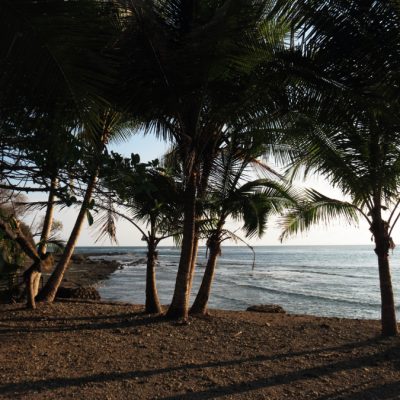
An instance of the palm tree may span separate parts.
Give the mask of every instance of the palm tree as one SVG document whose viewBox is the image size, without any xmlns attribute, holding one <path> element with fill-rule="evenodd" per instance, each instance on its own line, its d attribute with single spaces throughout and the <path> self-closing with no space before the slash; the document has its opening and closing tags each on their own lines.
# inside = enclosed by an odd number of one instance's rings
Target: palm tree
<svg viewBox="0 0 400 400">
<path fill-rule="evenodd" d="M 295 200 L 286 186 L 278 180 L 274 180 L 263 178 L 254 179 L 255 171 L 261 166 L 257 159 L 265 153 L 265 145 L 257 145 L 254 140 L 245 142 L 242 137 L 233 136 L 231 140 L 221 152 L 214 165 L 205 208 L 209 213 L 208 219 L 213 221 L 215 227 L 208 232 L 207 246 L 209 250 L 208 260 L 200 288 L 190 311 L 191 314 L 206 314 L 213 279 L 218 258 L 221 253 L 221 245 L 223 241 L 236 236 L 223 228 L 229 217 L 244 221 L 243 228 L 248 238 L 255 235 L 260 237 L 264 234 L 268 217 L 273 213 L 281 212 L 284 207 L 292 207 Z M 267 166 L 261 165 L 263 172 L 272 172 Z M 248 145 L 252 142 L 252 147 Z"/>
<path fill-rule="evenodd" d="M 350 201 L 343 203 L 310 191 L 312 201 L 292 214 L 286 222 L 286 233 L 309 228 L 314 223 L 334 217 L 343 212 L 348 219 L 352 220 L 355 214 L 362 216 L 368 223 L 376 245 L 375 252 L 378 258 L 381 295 L 382 335 L 387 336 L 397 335 L 395 308 L 389 263 L 389 251 L 393 246 L 392 231 L 399 218 L 398 209 L 400 202 L 399 180 L 400 176 L 400 125 L 389 124 L 382 116 L 360 113 L 360 118 L 340 126 L 337 120 L 330 126 L 324 113 L 325 123 L 316 123 L 315 132 L 311 132 L 307 140 L 298 144 L 298 148 L 303 150 L 298 153 L 297 165 L 302 164 L 325 177 L 336 187 L 349 197 Z"/>
<path fill-rule="evenodd" d="M 336 105 L 333 110 L 337 113 L 331 121 L 326 111 L 324 102 L 319 101 L 320 110 L 314 109 L 313 119 L 308 121 L 312 130 L 304 139 L 298 141 L 297 146 L 299 150 L 294 166 L 298 167 L 302 165 L 322 175 L 349 197 L 350 201 L 344 204 L 345 210 L 349 210 L 349 205 L 367 221 L 376 245 L 375 252 L 378 258 L 381 295 L 382 335 L 389 336 L 397 334 L 396 316 L 389 263 L 389 251 L 393 246 L 392 231 L 398 219 L 400 166 L 400 123 L 388 104 L 386 112 L 379 112 L 360 103 L 359 99 L 353 100 L 348 97 L 346 106 L 359 116 L 348 118 L 347 110 Z M 316 207 L 305 207 L 299 215 L 300 219 L 287 226 L 288 232 L 309 227 L 312 223 L 337 211 L 336 206 L 340 207 L 340 203 L 328 199 L 326 204 L 324 198 L 315 197 Z M 322 210 L 320 215 L 316 210 Z"/>
<path fill-rule="evenodd" d="M 191 278 L 196 251 L 196 199 L 199 195 L 201 168 L 206 152 L 212 152 L 225 132 L 225 127 L 239 120 L 244 124 L 249 119 L 281 110 L 278 99 L 283 97 L 282 75 L 274 56 L 286 32 L 275 19 L 266 20 L 270 3 L 262 0 L 240 1 L 214 0 L 206 2 L 195 0 L 174 0 L 150 1 L 120 0 L 121 7 L 126 9 L 126 34 L 120 46 L 128 56 L 121 74 L 124 78 L 121 94 L 133 114 L 140 116 L 146 128 L 171 139 L 178 149 L 183 168 L 184 184 L 184 222 L 181 254 L 173 298 L 167 315 L 176 318 L 187 318 Z M 205 190 L 207 181 L 207 172 L 203 178 Z"/>
<path fill-rule="evenodd" d="M 86 187 L 83 192 L 83 198 L 79 212 L 72 230 L 61 257 L 45 285 L 42 289 L 37 297 L 41 301 L 52 302 L 62 281 L 80 234 L 85 219 L 88 218 L 90 225 L 93 219 L 90 211 L 94 205 L 93 195 L 97 184 L 101 167 L 104 160 L 103 158 L 106 151 L 106 146 L 110 139 L 126 136 L 126 123 L 123 115 L 110 109 L 106 109 L 98 111 L 98 120 L 101 121 L 101 128 L 96 132 L 90 131 L 90 140 L 86 145 L 86 158 L 83 156 L 83 164 L 86 169 Z M 86 133 L 83 126 L 82 136 Z M 127 127 L 131 127 L 130 122 Z M 95 132 L 96 136 L 92 137 Z"/>
<path fill-rule="evenodd" d="M 112 3 L 99 0 L 67 1 L 57 1 L 6 0 L 0 4 L 0 16 L 2 20 L 0 46 L 1 91 L 0 98 L 0 128 L 4 141 L 0 150 L 9 151 L 8 155 L 18 159 L 22 150 L 27 161 L 24 166 L 14 165 L 8 171 L 28 172 L 28 180 L 33 176 L 28 171 L 39 170 L 33 181 L 42 181 L 49 194 L 49 198 L 41 244 L 38 249 L 41 255 L 35 254 L 26 246 L 29 256 L 34 256 L 37 263 L 28 271 L 40 273 L 40 258 L 44 257 L 46 237 L 51 226 L 55 189 L 54 181 L 59 180 L 59 167 L 60 163 L 58 157 L 43 157 L 47 138 L 55 139 L 41 134 L 42 128 L 65 123 L 65 115 L 53 125 L 61 110 L 68 115 L 67 125 L 74 131 L 82 131 L 83 125 L 87 144 L 98 156 L 92 157 L 86 166 L 90 173 L 86 180 L 87 184 L 82 206 L 61 259 L 39 297 L 52 302 L 71 257 L 85 217 L 90 217 L 89 209 L 92 204 L 92 194 L 96 183 L 101 156 L 115 122 L 116 114 L 108 111 L 110 92 L 113 80 L 113 63 L 107 53 L 117 34 Z M 68 145 L 60 159 L 70 164 L 77 160 L 75 156 L 65 160 L 65 155 L 72 156 Z M 32 185 L 24 191 L 38 191 L 43 190 Z M 12 173 L 1 177 L 12 183 Z M 63 196 L 67 194 L 57 189 L 57 194 Z M 67 142 L 68 131 L 61 142 Z M 12 188 L 20 191 L 22 185 Z M 9 223 L 6 229 L 11 233 Z M 2 162 L 10 158 L 3 157 Z"/>
<path fill-rule="evenodd" d="M 392 88 L 399 86 L 398 75 L 400 64 L 400 54 L 398 50 L 400 39 L 400 11 L 395 1 L 364 1 L 345 0 L 324 2 L 299 0 L 291 2 L 282 1 L 284 13 L 288 11 L 299 37 L 304 38 L 301 50 L 312 70 L 306 85 L 293 89 L 293 107 L 299 111 L 294 127 L 303 133 L 296 143 L 298 151 L 296 165 L 302 165 L 323 175 L 335 186 L 339 187 L 350 199 L 349 203 L 367 220 L 376 245 L 375 252 L 378 258 L 382 309 L 382 335 L 389 336 L 397 334 L 397 327 L 389 264 L 389 250 L 392 246 L 391 234 L 397 218 L 400 170 L 400 141 L 398 100 Z M 310 212 L 294 231 L 318 219 L 318 213 Z"/>
<path fill-rule="evenodd" d="M 114 216 L 118 216 L 130 222 L 142 235 L 142 240 L 146 242 L 147 250 L 146 289 L 145 312 L 151 314 L 158 314 L 162 312 L 156 285 L 156 267 L 158 256 L 157 247 L 162 240 L 180 233 L 181 219 L 181 203 L 180 198 L 181 190 L 179 181 L 164 168 L 159 167 L 158 160 L 147 163 L 140 163 L 139 157 L 132 155 L 131 159 L 123 159 L 114 152 L 111 164 L 104 174 L 102 183 L 106 190 L 113 191 L 107 195 L 110 200 L 109 204 L 105 207 L 107 212 L 102 219 L 97 220 L 100 227 L 100 237 L 106 235 L 115 240 L 115 229 Z M 114 203 L 124 207 L 124 212 L 115 210 Z M 140 223 L 144 223 L 147 229 L 141 228 Z"/>
</svg>

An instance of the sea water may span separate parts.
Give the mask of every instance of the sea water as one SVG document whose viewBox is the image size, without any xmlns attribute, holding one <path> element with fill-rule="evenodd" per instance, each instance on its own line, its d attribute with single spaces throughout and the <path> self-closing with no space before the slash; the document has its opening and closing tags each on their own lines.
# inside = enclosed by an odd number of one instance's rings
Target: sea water
<svg viewBox="0 0 400 400">
<path fill-rule="evenodd" d="M 352 318 L 363 318 L 378 319 L 380 315 L 380 298 L 377 259 L 372 246 L 255 246 L 255 264 L 253 269 L 253 253 L 246 247 L 224 247 L 218 265 L 209 304 L 211 308 L 242 310 L 253 304 L 278 304 L 291 313 Z M 103 282 L 99 290 L 103 299 L 115 300 L 143 304 L 145 300 L 146 247 L 80 247 L 79 252 L 119 253 L 107 257 L 119 261 L 124 267 L 112 274 L 109 279 Z M 180 252 L 177 247 L 160 247 L 157 271 L 157 286 L 160 299 L 163 304 L 168 304 L 172 298 Z M 390 258 L 397 311 L 400 311 L 400 251 L 395 250 Z M 197 293 L 206 261 L 205 248 L 200 248 L 192 294 Z"/>
</svg>

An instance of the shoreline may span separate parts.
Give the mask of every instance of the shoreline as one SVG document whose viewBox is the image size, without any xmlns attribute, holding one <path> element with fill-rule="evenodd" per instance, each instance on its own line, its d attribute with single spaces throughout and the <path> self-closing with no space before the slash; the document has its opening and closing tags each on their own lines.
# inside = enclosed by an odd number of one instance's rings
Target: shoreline
<svg viewBox="0 0 400 400">
<path fill-rule="evenodd" d="M 145 258 L 141 255 L 130 252 L 113 252 L 103 251 L 101 252 L 94 252 L 76 253 L 72 256 L 71 263 L 66 273 L 61 286 L 69 288 L 90 287 L 97 289 L 116 271 L 125 268 L 124 262 L 107 259 L 107 257 L 114 258 L 117 256 L 129 256 L 129 266 L 146 263 Z M 380 321 L 379 318 L 358 317 L 352 318 L 337 316 L 329 316 L 314 314 L 306 314 L 286 310 L 283 304 L 275 303 L 284 308 L 287 315 L 294 315 L 319 318 L 327 318 L 353 320 L 374 321 Z M 134 306 L 140 306 L 140 305 L 121 300 L 114 303 L 130 304 Z M 241 312 L 246 311 L 247 307 L 235 310 L 230 309 L 225 311 Z M 274 304 L 268 303 L 255 303 L 250 306 L 266 305 L 269 306 Z M 101 299 L 101 301 L 113 303 L 114 302 L 107 299 Z M 217 307 L 216 310 L 224 310 Z"/>
</svg>

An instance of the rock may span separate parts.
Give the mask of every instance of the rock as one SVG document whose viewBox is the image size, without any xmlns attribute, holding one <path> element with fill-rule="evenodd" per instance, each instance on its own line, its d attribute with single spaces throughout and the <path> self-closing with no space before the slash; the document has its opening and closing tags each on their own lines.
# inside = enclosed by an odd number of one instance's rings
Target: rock
<svg viewBox="0 0 400 400">
<path fill-rule="evenodd" d="M 259 305 L 255 305 L 248 307 L 246 311 L 256 312 L 269 313 L 281 313 L 285 314 L 286 312 L 281 306 L 273 304 L 264 304 L 266 305 L 261 304 Z"/>
<path fill-rule="evenodd" d="M 98 291 L 93 287 L 83 287 L 73 288 L 60 286 L 57 292 L 56 297 L 57 298 L 70 298 L 81 299 L 100 300 L 101 298 Z"/>
<path fill-rule="evenodd" d="M 86 257 L 80 254 L 73 254 L 71 258 L 72 262 L 76 264 L 79 264 L 85 261 L 86 259 Z"/>
</svg>

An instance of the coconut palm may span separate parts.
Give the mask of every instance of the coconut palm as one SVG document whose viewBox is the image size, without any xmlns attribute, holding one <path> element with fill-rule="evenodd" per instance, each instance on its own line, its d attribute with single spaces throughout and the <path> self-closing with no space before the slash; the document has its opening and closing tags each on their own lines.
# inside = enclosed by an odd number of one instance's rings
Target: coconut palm
<svg viewBox="0 0 400 400">
<path fill-rule="evenodd" d="M 233 134 L 231 140 L 220 153 L 215 162 L 207 195 L 205 208 L 209 220 L 213 221 L 214 228 L 208 231 L 207 246 L 209 250 L 209 256 L 200 288 L 190 311 L 193 314 L 206 314 L 212 283 L 218 258 L 221 253 L 221 243 L 230 238 L 236 239 L 236 235 L 223 228 L 228 218 L 243 222 L 243 227 L 246 237 L 256 236 L 261 237 L 265 232 L 266 225 L 269 215 L 281 212 L 286 207 L 292 207 L 296 199 L 291 195 L 288 186 L 274 176 L 275 179 L 261 178 L 254 179 L 258 168 L 262 167 L 264 173 L 272 173 L 269 167 L 260 164 L 256 159 L 265 153 L 265 145 L 259 145 L 253 140 L 245 142 L 244 138 L 238 137 Z"/>
<path fill-rule="evenodd" d="M 50 142 L 62 133 L 57 130 L 62 125 L 60 121 L 54 123 L 61 109 L 70 118 L 67 124 L 85 121 L 87 132 L 99 131 L 100 121 L 95 111 L 95 104 L 106 104 L 105 91 L 111 80 L 107 77 L 110 70 L 108 61 L 102 54 L 113 34 L 114 29 L 110 23 L 111 19 L 104 12 L 107 6 L 104 2 L 91 0 L 65 2 L 60 0 L 53 1 L 5 0 L 0 5 L 1 32 L 0 37 L 0 127 L 2 160 L 1 164 L 3 187 L 16 190 L 49 192 L 49 199 L 39 254 L 34 254 L 26 242 L 24 247 L 36 260 L 35 268 L 28 270 L 33 273 L 34 269 L 40 274 L 40 259 L 44 257 L 46 243 L 51 226 L 53 209 L 53 198 L 56 192 L 57 168 L 49 167 L 49 163 L 61 164 L 57 156 L 48 157 L 47 150 L 51 147 Z M 52 136 L 46 136 L 51 125 L 57 127 Z M 13 227 L 5 220 L 7 233 L 13 233 Z M 56 146 L 68 142 L 65 137 L 60 141 L 54 140 Z M 13 179 L 17 176 L 24 179 L 18 179 L 18 186 Z M 68 149 L 63 149 L 63 155 L 70 154 Z M 36 183 L 34 185 L 26 185 L 27 181 Z M 63 123 L 67 118 L 61 116 Z M 24 241 L 22 236 L 17 240 Z"/>
<path fill-rule="evenodd" d="M 400 123 L 398 99 L 393 89 L 399 85 L 400 52 L 398 46 L 400 42 L 400 12 L 397 1 L 359 1 L 347 0 L 323 2 L 300 0 L 286 3 L 282 9 L 288 12 L 300 36 L 304 37 L 302 51 L 321 81 L 309 80 L 307 84 L 293 91 L 293 103 L 300 113 L 294 126 L 304 134 L 296 144 L 298 151 L 296 165 L 303 165 L 323 175 L 335 186 L 339 187 L 350 199 L 349 203 L 367 220 L 376 245 L 375 252 L 378 258 L 382 311 L 382 334 L 388 336 L 397 334 L 395 310 L 389 264 L 389 250 L 392 246 L 391 234 L 397 219 L 400 171 L 399 167 Z M 314 210 L 292 227 L 293 231 L 309 225 L 321 215 Z M 333 211 L 335 202 L 326 204 Z M 326 208 L 321 217 L 327 217 Z M 322 210 L 325 201 L 321 201 Z"/>
<path fill-rule="evenodd" d="M 107 213 L 97 222 L 100 226 L 100 234 L 99 238 L 105 235 L 115 240 L 115 216 L 119 216 L 128 221 L 142 234 L 142 240 L 146 242 L 147 250 L 146 289 L 145 313 L 158 314 L 162 312 L 156 285 L 156 267 L 158 255 L 157 247 L 162 240 L 180 233 L 182 206 L 180 198 L 181 194 L 180 182 L 164 168 L 159 167 L 158 160 L 148 163 L 140 163 L 138 155 L 132 155 L 131 159 L 122 160 L 118 154 L 113 154 L 113 161 L 107 169 L 102 181 L 103 186 L 109 191 L 109 204 L 105 206 Z M 122 211 L 115 209 L 114 204 L 124 207 Z M 140 224 L 145 224 L 146 228 L 142 228 Z"/>
<path fill-rule="evenodd" d="M 130 111 L 144 120 L 146 128 L 171 139 L 178 149 L 183 168 L 184 184 L 184 221 L 182 246 L 174 294 L 168 313 L 170 317 L 186 317 L 188 312 L 189 296 L 193 262 L 196 251 L 196 199 L 199 194 L 200 169 L 207 153 L 211 153 L 225 133 L 225 127 L 240 120 L 242 124 L 251 119 L 280 110 L 279 99 L 284 98 L 281 71 L 275 57 L 276 50 L 281 45 L 286 28 L 279 25 L 278 21 L 266 18 L 271 2 L 256 0 L 237 1 L 215 0 L 206 2 L 193 0 L 174 0 L 150 1 L 120 0 L 120 4 L 126 8 L 126 35 L 120 46 L 129 55 L 120 75 L 124 77 L 121 95 L 128 105 Z M 205 189 L 207 180 L 207 172 L 203 177 Z"/>
<path fill-rule="evenodd" d="M 90 212 L 94 205 L 93 195 L 97 184 L 101 167 L 104 160 L 104 154 L 106 151 L 106 146 L 111 140 L 123 137 L 127 134 L 127 126 L 129 134 L 131 123 L 125 121 L 125 116 L 111 109 L 98 110 L 98 120 L 101 121 L 101 128 L 96 132 L 90 131 L 90 141 L 82 148 L 87 150 L 85 152 L 85 157 L 82 157 L 83 166 L 85 169 L 85 174 L 83 175 L 85 187 L 82 193 L 83 197 L 79 211 L 72 230 L 68 239 L 61 257 L 45 285 L 38 295 L 38 299 L 42 301 L 52 302 L 53 301 L 67 269 L 85 220 L 87 217 L 89 224 L 93 224 L 93 218 Z M 85 126 L 83 126 L 82 135 L 85 136 Z"/>
<path fill-rule="evenodd" d="M 367 221 L 376 245 L 375 252 L 378 258 L 382 311 L 382 334 L 386 336 L 395 335 L 397 330 L 394 301 L 389 264 L 389 251 L 393 246 L 391 235 L 398 218 L 400 169 L 400 121 L 388 106 L 387 112 L 382 113 L 369 109 L 357 99 L 352 103 L 349 97 L 345 106 L 357 111 L 358 117 L 347 118 L 346 114 L 347 110 L 335 106 L 336 113 L 341 116 L 339 121 L 337 115 L 330 121 L 322 103 L 320 113 L 314 108 L 313 120 L 308 120 L 312 128 L 308 135 L 297 142 L 298 154 L 294 166 L 303 165 L 327 178 L 335 186 L 351 199 L 345 205 L 349 211 L 349 205 Z M 293 232 L 308 227 L 314 222 L 335 214 L 342 204 L 318 197 L 314 198 L 318 206 L 304 209 L 300 220 L 287 224 L 287 232 Z M 346 217 L 353 217 L 349 213 Z M 316 212 L 320 209 L 321 213 Z"/>
</svg>

